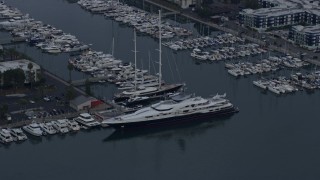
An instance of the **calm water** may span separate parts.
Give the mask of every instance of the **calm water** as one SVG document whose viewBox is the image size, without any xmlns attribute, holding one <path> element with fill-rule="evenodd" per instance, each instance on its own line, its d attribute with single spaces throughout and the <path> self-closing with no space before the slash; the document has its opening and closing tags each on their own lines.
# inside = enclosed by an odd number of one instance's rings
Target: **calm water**
<svg viewBox="0 0 320 180">
<path fill-rule="evenodd" d="M 236 79 L 228 75 L 224 68 L 224 63 L 196 64 L 190 57 L 188 51 L 175 53 L 164 47 L 163 58 L 164 78 L 168 81 L 182 81 L 187 83 L 189 91 L 204 96 L 226 92 L 230 100 L 240 108 L 240 112 L 231 117 L 220 119 L 214 119 L 205 123 L 185 126 L 157 129 L 147 129 L 136 132 L 114 132 L 110 129 L 104 129 L 62 136 L 45 137 L 41 139 L 32 139 L 21 144 L 14 144 L 0 147 L 1 171 L 1 179 L 15 180 L 22 179 L 138 179 L 232 179 L 320 179 L 320 130 L 319 108 L 320 104 L 320 92 L 309 94 L 302 92 L 281 97 L 277 97 L 268 92 L 264 94 L 251 84 L 255 77 Z M 133 30 L 129 27 L 123 26 L 99 16 L 86 12 L 77 5 L 64 0 L 14 0 L 6 2 L 37 19 L 77 36 L 79 40 L 92 45 L 93 49 L 106 52 L 111 52 L 112 37 L 115 37 L 115 57 L 127 61 L 133 61 L 132 47 Z M 43 54 L 38 50 L 21 44 L 17 48 L 33 57 L 37 62 L 54 73 L 66 79 L 68 75 L 66 66 L 68 58 L 65 54 L 54 56 Z M 146 36 L 139 36 L 137 40 L 139 53 L 138 57 L 144 69 L 148 69 L 148 52 L 150 51 L 152 61 L 156 61 L 158 56 L 156 50 L 159 44 L 155 40 Z M 97 85 L 93 87 L 97 96 L 106 97 L 111 97 L 115 89 L 113 85 Z M 74 79 L 85 77 L 82 73 L 72 72 Z M 193 27 L 193 23 L 186 23 L 185 26 Z"/>
</svg>

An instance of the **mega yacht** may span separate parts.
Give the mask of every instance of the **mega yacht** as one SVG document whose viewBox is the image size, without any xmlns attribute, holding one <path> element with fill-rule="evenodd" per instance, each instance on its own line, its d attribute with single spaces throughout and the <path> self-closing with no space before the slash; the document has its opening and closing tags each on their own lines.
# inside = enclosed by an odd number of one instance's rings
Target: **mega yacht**
<svg viewBox="0 0 320 180">
<path fill-rule="evenodd" d="M 86 127 L 95 127 L 100 125 L 100 123 L 93 118 L 92 117 L 89 113 L 83 113 L 79 115 L 80 116 L 74 119 L 74 120 L 81 124 L 82 125 Z"/>
<path fill-rule="evenodd" d="M 10 134 L 11 134 L 13 138 L 19 141 L 27 140 L 28 139 L 26 135 L 25 134 L 21 129 L 22 128 L 15 128 L 10 130 Z"/>
<path fill-rule="evenodd" d="M 229 100 L 225 99 L 225 95 L 217 95 L 211 98 L 193 97 L 183 98 L 167 100 L 157 103 L 145 108 L 139 110 L 131 114 L 119 116 L 102 121 L 102 126 L 110 126 L 116 128 L 136 127 L 166 124 L 178 123 L 188 121 L 200 121 L 201 118 L 212 117 L 219 115 L 224 115 L 231 114 L 238 111 Z"/>
<path fill-rule="evenodd" d="M 44 133 L 41 129 L 38 123 L 34 122 L 33 122 L 30 124 L 22 127 L 23 130 L 32 135 L 37 136 L 42 136 Z"/>
<path fill-rule="evenodd" d="M 3 143 L 9 143 L 13 141 L 13 137 L 11 135 L 9 130 L 5 129 L 1 129 L 0 132 L 0 141 Z"/>
<path fill-rule="evenodd" d="M 68 133 L 69 131 L 67 121 L 67 119 L 59 119 L 61 120 L 53 121 L 53 127 L 59 132 L 64 133 Z"/>
</svg>

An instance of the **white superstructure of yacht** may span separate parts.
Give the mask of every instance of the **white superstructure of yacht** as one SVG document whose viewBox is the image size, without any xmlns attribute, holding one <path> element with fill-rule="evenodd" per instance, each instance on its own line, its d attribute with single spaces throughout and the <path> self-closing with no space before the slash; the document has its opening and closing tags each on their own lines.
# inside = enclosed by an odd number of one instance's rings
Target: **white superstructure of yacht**
<svg viewBox="0 0 320 180">
<path fill-rule="evenodd" d="M 87 127 L 93 127 L 98 126 L 101 124 L 93 118 L 89 113 L 84 113 L 80 114 L 77 118 L 73 119 L 82 125 L 86 126 Z"/>
<path fill-rule="evenodd" d="M 47 134 L 52 135 L 57 133 L 58 132 L 54 129 L 53 124 L 52 122 L 49 122 L 45 123 L 40 123 L 39 125 L 41 129 L 42 130 Z"/>
<path fill-rule="evenodd" d="M 67 119 L 61 119 L 59 120 L 51 122 L 53 123 L 53 127 L 58 131 L 62 133 L 68 133 L 69 131 L 67 121 Z"/>
<path fill-rule="evenodd" d="M 10 130 L 10 134 L 11 134 L 13 138 L 19 141 L 27 140 L 28 139 L 25 133 L 24 134 L 21 128 L 15 128 Z"/>
<path fill-rule="evenodd" d="M 1 129 L 0 132 L 0 141 L 3 143 L 9 143 L 13 141 L 13 137 L 11 135 L 9 130 L 7 129 Z"/>
<path fill-rule="evenodd" d="M 80 127 L 78 123 L 74 120 L 68 120 L 67 123 L 67 125 L 70 131 L 79 131 L 80 129 Z"/>
<path fill-rule="evenodd" d="M 102 126 L 111 126 L 116 128 L 127 127 L 135 127 L 151 125 L 162 124 L 176 123 L 186 121 L 196 121 L 204 117 L 210 117 L 218 115 L 230 114 L 235 112 L 238 110 L 228 101 L 230 100 L 225 99 L 225 95 L 217 95 L 211 98 L 192 97 L 185 99 L 181 101 L 169 100 L 165 100 L 145 108 L 139 110 L 131 114 L 124 115 L 105 120 L 102 122 Z"/>
<path fill-rule="evenodd" d="M 42 136 L 44 133 L 41 129 L 38 123 L 34 122 L 30 124 L 22 127 L 23 130 L 32 135 L 37 136 Z"/>
</svg>

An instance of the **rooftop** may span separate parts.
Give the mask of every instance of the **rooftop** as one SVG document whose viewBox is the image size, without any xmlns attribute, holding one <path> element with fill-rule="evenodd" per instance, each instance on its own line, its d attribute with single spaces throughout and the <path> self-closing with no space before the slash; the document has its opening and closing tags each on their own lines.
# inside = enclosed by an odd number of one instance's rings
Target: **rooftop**
<svg viewBox="0 0 320 180">
<path fill-rule="evenodd" d="M 296 25 L 298 26 L 293 26 L 294 29 L 302 33 L 311 33 L 315 34 L 316 33 L 320 33 L 320 25 L 310 26 L 306 26 Z"/>
<path fill-rule="evenodd" d="M 95 98 L 88 96 L 88 97 L 81 95 L 79 96 L 74 99 L 70 101 L 70 104 L 73 104 L 77 106 L 87 102 L 90 101 L 95 100 Z"/>
<path fill-rule="evenodd" d="M 40 66 L 37 64 L 31 61 L 24 59 L 20 59 L 22 60 L 18 60 L 10 61 L 0 62 L 0 72 L 2 72 L 13 69 L 17 69 L 19 68 L 25 71 L 26 71 L 30 70 L 28 68 L 28 64 L 31 63 L 32 63 L 33 67 L 33 69 L 40 69 Z"/>
</svg>

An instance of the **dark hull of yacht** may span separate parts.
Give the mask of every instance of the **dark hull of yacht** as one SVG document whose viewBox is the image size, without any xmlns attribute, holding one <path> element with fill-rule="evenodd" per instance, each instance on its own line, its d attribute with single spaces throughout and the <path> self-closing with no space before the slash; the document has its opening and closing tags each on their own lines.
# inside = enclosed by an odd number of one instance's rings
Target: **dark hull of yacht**
<svg viewBox="0 0 320 180">
<path fill-rule="evenodd" d="M 139 96 L 156 96 L 163 95 L 167 93 L 175 92 L 182 88 L 185 85 L 181 84 L 171 84 L 169 85 L 165 85 L 161 87 L 161 89 L 156 91 L 145 93 L 138 95 Z M 117 103 L 125 101 L 129 99 L 130 97 L 130 95 L 125 95 L 121 93 L 120 94 L 116 94 L 114 97 L 114 101 Z"/>
<path fill-rule="evenodd" d="M 204 113 L 199 113 L 191 114 L 183 116 L 166 118 L 162 119 L 145 121 L 133 122 L 127 122 L 119 123 L 111 124 L 113 123 L 108 124 L 109 126 L 117 129 L 124 128 L 137 128 L 149 126 L 157 126 L 177 124 L 181 123 L 185 123 L 194 121 L 195 122 L 199 121 L 198 122 L 206 120 L 210 120 L 208 118 L 218 117 L 230 115 L 235 113 L 239 111 L 238 109 L 234 107 L 230 107 L 225 109 L 214 112 Z"/>
</svg>

